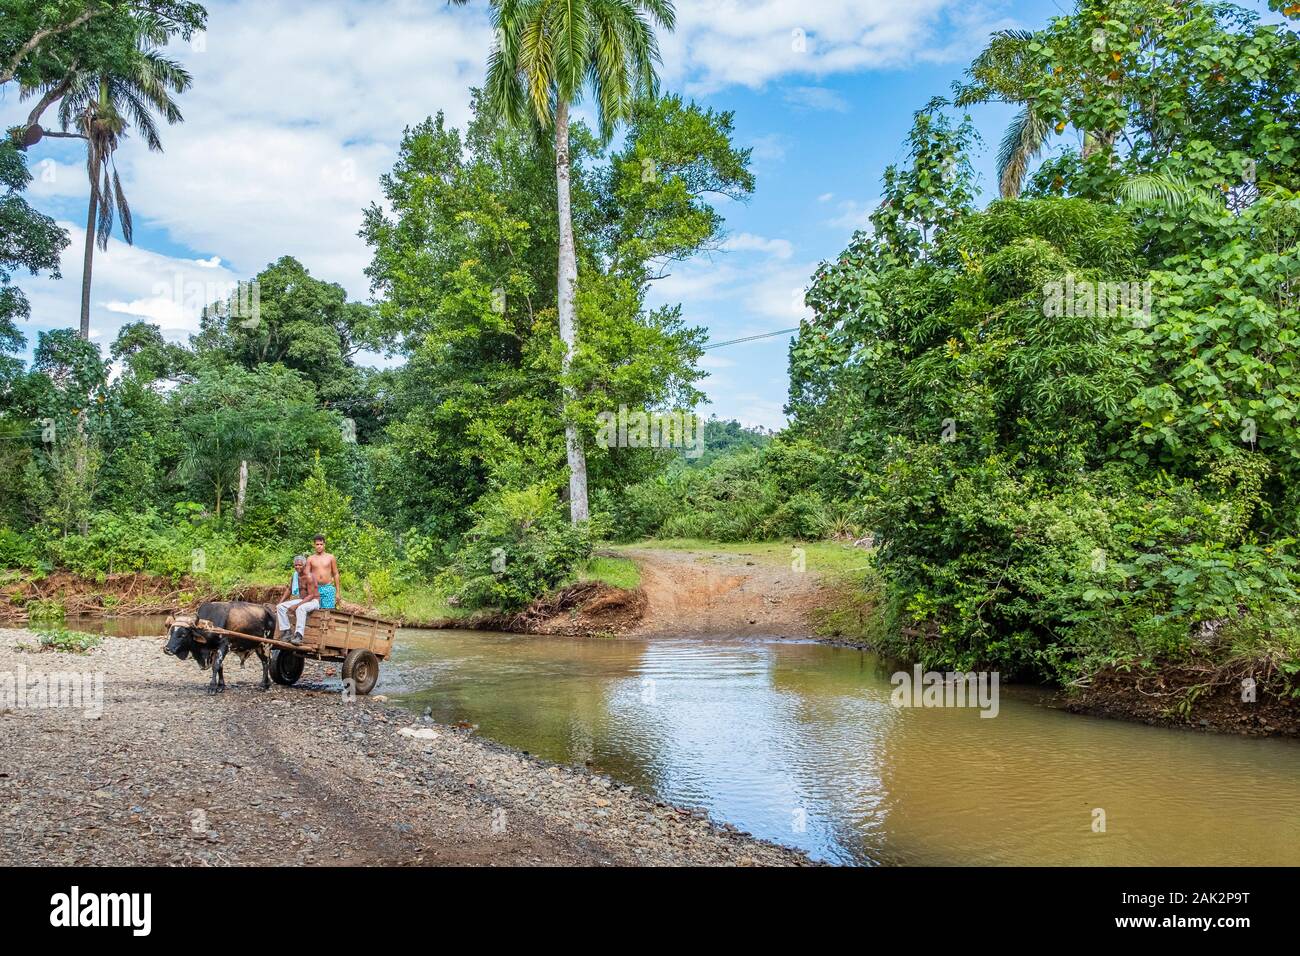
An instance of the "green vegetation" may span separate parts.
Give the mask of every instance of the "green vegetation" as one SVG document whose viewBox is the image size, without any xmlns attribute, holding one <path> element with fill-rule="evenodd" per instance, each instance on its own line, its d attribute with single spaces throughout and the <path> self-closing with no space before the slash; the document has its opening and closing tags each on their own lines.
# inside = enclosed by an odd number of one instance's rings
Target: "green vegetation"
<svg viewBox="0 0 1300 956">
<path fill-rule="evenodd" d="M 703 452 L 697 457 L 683 457 L 682 462 L 686 467 L 703 468 L 722 458 L 744 450 L 762 448 L 772 440 L 772 434 L 762 428 L 749 428 L 734 420 L 722 420 L 712 417 L 703 423 Z"/>
<path fill-rule="evenodd" d="M 1082 130 L 1082 151 L 1067 149 L 1029 175 L 1023 198 L 974 209 L 965 154 L 975 130 L 938 100 L 918 114 L 905 166 L 887 171 L 872 230 L 819 270 L 807 298 L 818 314 L 791 348 L 790 437 L 824 449 L 839 487 L 820 485 L 876 535 L 883 593 L 882 650 L 934 666 L 996 667 L 1011 675 L 1074 680 L 1107 663 L 1205 658 L 1219 663 L 1250 658 L 1263 674 L 1293 673 L 1300 654 L 1296 552 L 1296 385 L 1300 312 L 1294 292 L 1300 271 L 1300 151 L 1295 104 L 1300 90 L 1300 36 L 1226 5 L 1127 0 L 1088 3 L 1031 35 L 998 38 L 974 66 L 959 102 L 998 99 L 1026 104 L 1032 130 L 1012 128 L 1025 153 L 1004 149 L 1003 193 L 1015 195 L 1044 130 Z"/>
<path fill-rule="evenodd" d="M 640 570 L 636 563 L 630 559 L 601 555 L 592 557 L 578 575 L 578 579 L 584 581 L 598 581 L 619 588 L 630 590 L 638 588 L 641 582 Z"/>
<path fill-rule="evenodd" d="M 721 542 L 710 539 L 677 538 L 667 539 L 656 538 L 637 543 L 635 547 L 668 550 L 705 551 L 733 554 L 755 559 L 757 563 L 789 567 L 797 556 L 793 550 L 798 547 L 803 553 L 807 570 L 824 575 L 840 577 L 867 569 L 872 563 L 871 552 L 837 541 L 811 541 L 795 539 L 742 542 Z M 628 546 L 620 545 L 613 548 L 615 553 Z"/>
<path fill-rule="evenodd" d="M 60 624 L 50 626 L 39 626 L 35 628 L 39 643 L 38 651 L 85 654 L 103 642 L 101 636 L 70 630 Z"/>
<path fill-rule="evenodd" d="M 317 531 L 341 559 L 343 596 L 410 619 L 515 608 L 581 578 L 635 585 L 629 561 L 596 555 L 603 542 L 718 543 L 784 562 L 793 546 L 852 597 L 820 622 L 827 633 L 865 634 L 887 654 L 935 665 L 1070 682 L 1107 665 L 1189 660 L 1242 664 L 1289 688 L 1300 666 L 1300 423 L 1300 33 L 1300 6 L 1272 4 L 1283 22 L 1270 25 L 1231 5 L 1188 0 L 1087 0 L 1037 31 L 998 33 L 952 94 L 918 111 L 901 162 L 883 171 L 881 206 L 840 255 L 817 270 L 806 298 L 816 314 L 790 347 L 789 428 L 777 436 L 712 419 L 700 458 L 597 442 L 598 415 L 618 408 L 693 409 L 701 400 L 703 329 L 686 324 L 679 308 L 646 305 L 663 265 L 718 248 L 725 236 L 715 197 L 744 201 L 755 188 L 748 151 L 734 146 L 732 117 L 655 90 L 656 34 L 675 22 L 668 2 L 492 5 L 500 43 L 465 130 L 432 116 L 406 129 L 397 160 L 362 222 L 375 304 L 355 302 L 288 256 L 257 273 L 254 314 L 242 294 L 210 304 L 190 342 L 169 342 L 147 322 L 124 326 L 106 358 L 72 329 L 40 334 L 31 364 L 14 321 L 29 310 L 14 276 L 56 269 L 67 236 L 25 202 L 27 144 L 42 112 L 56 106 L 67 130 L 91 131 L 92 215 L 129 212 L 108 170 L 128 113 L 137 130 L 150 127 L 148 103 L 170 123 L 187 80 L 149 51 L 203 25 L 203 8 L 181 3 L 104 3 L 100 17 L 75 25 L 72 4 L 7 2 L 0 35 L 0 76 L 38 98 L 32 118 L 0 147 L 4 240 L 0 245 L 0 443 L 0 567 L 35 576 L 63 569 L 94 578 L 136 571 L 218 588 L 279 582 Z M 993 100 L 1019 110 L 998 151 L 1000 198 L 980 208 L 970 154 L 980 136 L 965 107 Z M 585 92 L 595 105 L 596 129 L 571 121 L 569 107 Z M 382 372 L 357 362 L 364 349 L 400 360 Z"/>
<path fill-rule="evenodd" d="M 610 506 L 620 541 L 649 537 L 708 539 L 718 541 L 763 541 L 785 537 L 813 540 L 829 537 L 855 537 L 857 530 L 847 505 L 832 498 L 836 490 L 826 482 L 831 461 L 822 448 L 812 442 L 782 438 L 756 446 L 743 446 L 703 467 L 692 467 L 687 459 L 676 459 L 664 472 L 626 487 Z"/>
<path fill-rule="evenodd" d="M 73 329 L 40 333 L 32 363 L 18 358 L 26 344 L 12 320 L 27 315 L 26 299 L 9 282 L 18 271 L 54 271 L 68 237 L 22 200 L 41 114 L 53 109 L 68 136 L 90 137 L 91 211 L 102 242 L 116 221 L 130 238 L 129 208 L 111 170 L 129 124 L 149 148 L 158 146 L 154 120 L 178 121 L 187 77 L 154 49 L 203 26 L 204 8 L 193 3 L 106 2 L 93 18 L 77 20 L 76 4 L 5 0 L 0 55 L 5 93 L 30 92 L 38 107 L 0 148 L 5 203 L 0 340 L 0 465 L 11 478 L 0 491 L 0 566 L 34 578 L 65 570 L 99 581 L 128 571 L 162 576 L 196 592 L 287 581 L 291 558 L 321 532 L 340 562 L 342 596 L 406 618 L 427 619 L 484 608 L 511 609 L 583 575 L 634 581 L 634 568 L 592 557 L 593 543 L 611 533 L 613 508 L 624 487 L 663 472 L 670 459 L 656 449 L 600 449 L 594 443 L 598 413 L 624 405 L 650 409 L 692 408 L 700 402 L 698 361 L 705 331 L 685 324 L 677 307 L 647 307 L 648 288 L 663 264 L 720 247 L 724 233 L 715 197 L 744 200 L 754 188 L 747 152 L 732 143 L 732 117 L 654 91 L 655 27 L 672 28 L 670 3 L 583 4 L 583 15 L 558 26 L 574 59 L 532 62 L 517 40 L 538 11 L 527 4 L 496 10 L 511 56 L 496 59 L 464 131 L 432 116 L 406 129 L 395 166 L 380 182 L 385 201 L 364 211 L 361 234 L 372 250 L 373 305 L 354 301 L 289 256 L 270 263 L 227 299 L 210 302 L 189 342 L 169 341 L 149 322 L 127 324 L 104 355 Z M 567 106 L 586 88 L 595 98 L 598 130 L 569 120 Z M 387 353 L 401 363 L 382 372 L 357 363 L 362 349 Z M 585 509 L 578 486 L 591 489 L 592 519 L 572 525 L 565 516 Z M 92 253 L 88 245 L 82 280 L 89 287 Z M 560 249 L 573 261 L 557 273 Z"/>
</svg>

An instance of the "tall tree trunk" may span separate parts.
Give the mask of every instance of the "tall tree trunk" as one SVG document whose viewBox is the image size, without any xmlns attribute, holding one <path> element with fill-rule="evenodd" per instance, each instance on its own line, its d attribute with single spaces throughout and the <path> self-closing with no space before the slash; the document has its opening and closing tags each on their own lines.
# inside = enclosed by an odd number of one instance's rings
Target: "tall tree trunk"
<svg viewBox="0 0 1300 956">
<path fill-rule="evenodd" d="M 94 182 L 92 182 L 88 209 L 83 266 L 83 278 L 81 296 L 80 336 L 88 341 L 90 322 L 90 297 L 95 236 L 95 225 L 97 209 L 97 196 Z"/>
<path fill-rule="evenodd" d="M 241 459 L 235 508 L 235 517 L 237 521 L 242 521 L 244 515 L 247 485 L 248 479 L 248 462 Z"/>
<path fill-rule="evenodd" d="M 568 374 L 576 346 L 576 300 L 578 277 L 572 218 L 570 190 L 570 165 L 568 105 L 562 98 L 557 105 L 555 120 L 555 140 L 559 235 L 558 278 L 558 314 L 560 336 L 565 348 L 562 370 Z M 567 385 L 564 391 L 566 449 L 568 462 L 571 519 L 574 525 L 589 518 L 585 453 L 577 427 L 568 417 L 573 395 Z"/>
</svg>

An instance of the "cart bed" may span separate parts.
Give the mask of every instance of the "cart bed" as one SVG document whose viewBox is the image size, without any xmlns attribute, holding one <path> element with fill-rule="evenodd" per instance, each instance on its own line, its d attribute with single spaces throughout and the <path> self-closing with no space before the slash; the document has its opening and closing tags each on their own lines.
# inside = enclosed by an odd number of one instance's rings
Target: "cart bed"
<svg viewBox="0 0 1300 956">
<path fill-rule="evenodd" d="M 350 650 L 368 650 L 382 661 L 390 656 L 397 624 L 368 616 L 334 609 L 313 611 L 308 614 L 301 651 L 308 656 L 326 659 L 344 658 Z"/>
</svg>

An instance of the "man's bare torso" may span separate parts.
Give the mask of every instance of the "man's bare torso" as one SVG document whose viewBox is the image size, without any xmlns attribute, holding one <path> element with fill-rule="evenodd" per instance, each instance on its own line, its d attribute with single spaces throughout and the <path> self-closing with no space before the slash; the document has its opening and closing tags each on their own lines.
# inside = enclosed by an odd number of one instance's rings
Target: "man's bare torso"
<svg viewBox="0 0 1300 956">
<path fill-rule="evenodd" d="M 310 555 L 307 560 L 307 569 L 319 584 L 333 584 L 336 574 L 336 562 L 334 556 L 328 552 Z"/>
</svg>

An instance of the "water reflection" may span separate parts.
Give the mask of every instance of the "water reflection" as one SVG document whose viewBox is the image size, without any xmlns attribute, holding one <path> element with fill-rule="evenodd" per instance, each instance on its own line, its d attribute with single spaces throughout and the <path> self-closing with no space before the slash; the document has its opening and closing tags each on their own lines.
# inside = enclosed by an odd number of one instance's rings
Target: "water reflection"
<svg viewBox="0 0 1300 956">
<path fill-rule="evenodd" d="M 168 615 L 156 614 L 113 617 L 70 617 L 61 623 L 70 630 L 116 637 L 162 637 L 166 632 L 166 622 Z"/>
<path fill-rule="evenodd" d="M 804 848 L 821 859 L 849 863 L 1028 864 L 1300 864 L 1300 746 L 1294 741 L 1218 737 L 1080 717 L 1044 708 L 1035 693 L 1003 687 L 1001 713 L 983 720 L 974 709 L 896 709 L 889 703 L 890 684 L 871 654 L 814 644 L 755 640 L 563 640 L 465 632 L 402 631 L 396 659 L 410 668 L 405 702 L 444 721 L 471 720 L 488 737 L 559 762 L 584 763 L 772 840 Z M 1092 831 L 1094 809 L 1106 811 L 1106 832 Z"/>
</svg>

